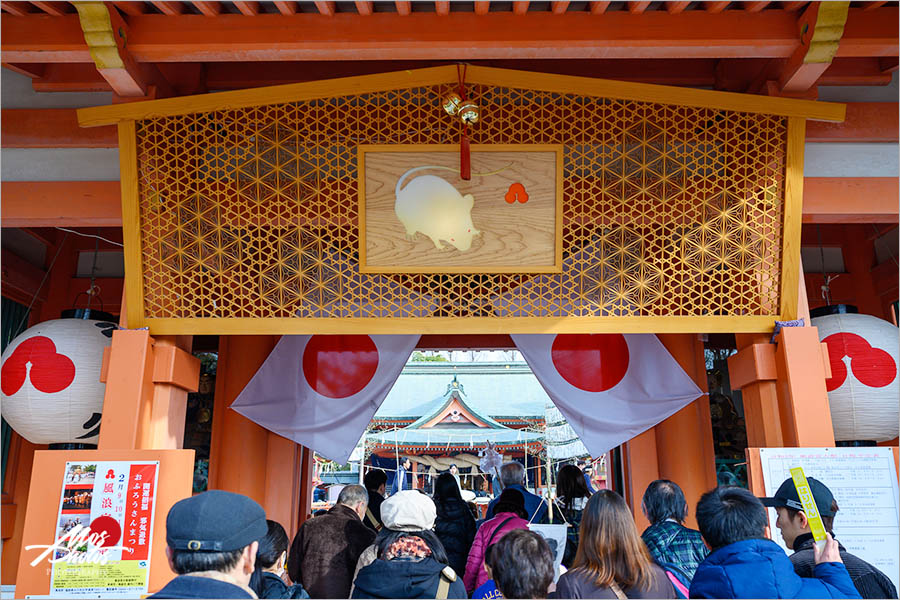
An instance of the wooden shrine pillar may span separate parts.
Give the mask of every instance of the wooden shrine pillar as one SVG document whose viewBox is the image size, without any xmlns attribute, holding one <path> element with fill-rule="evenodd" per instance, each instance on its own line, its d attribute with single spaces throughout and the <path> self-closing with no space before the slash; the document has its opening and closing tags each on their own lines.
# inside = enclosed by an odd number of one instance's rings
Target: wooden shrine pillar
<svg viewBox="0 0 900 600">
<path fill-rule="evenodd" d="M 269 431 L 229 408 L 278 342 L 278 336 L 220 336 L 212 436 L 210 452 L 209 489 L 219 489 L 244 494 L 260 503 L 266 511 L 268 517 L 281 523 L 291 536 L 309 513 L 311 499 L 311 467 L 312 453 L 294 442 Z"/>
<path fill-rule="evenodd" d="M 642 496 L 649 483 L 659 478 L 659 469 L 656 432 L 651 428 L 628 441 L 622 445 L 622 458 L 624 475 L 624 486 L 623 495 L 634 516 L 638 531 L 642 532 L 649 526 L 649 522 L 643 514 L 641 507 Z"/>
<path fill-rule="evenodd" d="M 686 524 L 690 527 L 696 527 L 694 508 L 701 495 L 717 485 L 714 448 L 711 423 L 709 397 L 704 394 L 656 426 L 655 430 L 659 477 L 676 482 L 682 489 L 689 506 L 689 512 Z M 697 334 L 666 334 L 657 336 L 669 352 L 703 392 L 708 390 L 703 343 Z"/>
</svg>

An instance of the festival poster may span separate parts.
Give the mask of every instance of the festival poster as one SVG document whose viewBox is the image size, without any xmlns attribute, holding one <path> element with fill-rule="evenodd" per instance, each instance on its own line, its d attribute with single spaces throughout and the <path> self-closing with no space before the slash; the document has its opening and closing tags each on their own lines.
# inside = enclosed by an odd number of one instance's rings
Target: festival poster
<svg viewBox="0 0 900 600">
<path fill-rule="evenodd" d="M 50 597 L 115 598 L 147 595 L 154 508 L 158 478 L 159 462 L 99 461 L 95 462 L 67 462 L 56 528 L 57 547 L 53 557 Z"/>
</svg>

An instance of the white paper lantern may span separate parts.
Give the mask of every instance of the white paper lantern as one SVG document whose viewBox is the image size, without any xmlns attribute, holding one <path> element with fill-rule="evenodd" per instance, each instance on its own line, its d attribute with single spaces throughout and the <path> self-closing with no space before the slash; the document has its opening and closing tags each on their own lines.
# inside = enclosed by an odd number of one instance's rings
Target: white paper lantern
<svg viewBox="0 0 900 600">
<path fill-rule="evenodd" d="M 900 432 L 900 380 L 898 376 L 898 357 L 900 350 L 897 327 L 888 322 L 870 315 L 841 313 L 812 318 L 812 324 L 818 328 L 820 340 L 828 345 L 832 376 L 826 382 L 836 441 L 886 441 L 897 437 Z"/>
<path fill-rule="evenodd" d="M 117 327 L 114 323 L 92 320 L 60 319 L 43 322 L 27 330 L 14 339 L 2 354 L 0 372 L 0 388 L 2 392 L 2 415 L 14 430 L 30 442 L 38 444 L 63 443 L 97 443 L 105 389 L 99 379 L 104 348 L 110 345 L 112 331 Z"/>
</svg>

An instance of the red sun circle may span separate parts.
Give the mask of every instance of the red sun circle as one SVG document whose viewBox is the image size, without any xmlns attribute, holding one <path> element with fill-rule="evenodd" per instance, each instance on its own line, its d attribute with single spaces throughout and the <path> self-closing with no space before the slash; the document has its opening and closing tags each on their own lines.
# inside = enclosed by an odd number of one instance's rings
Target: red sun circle
<svg viewBox="0 0 900 600">
<path fill-rule="evenodd" d="M 105 531 L 107 535 L 105 541 L 101 547 L 109 547 L 117 545 L 121 538 L 121 527 L 117 520 L 110 516 L 103 515 L 93 520 L 90 525 L 91 534 L 101 534 Z"/>
<path fill-rule="evenodd" d="M 377 347 L 369 335 L 313 335 L 306 345 L 302 360 L 302 370 L 308 384 L 319 394 L 332 398 L 345 398 L 358 393 L 369 383 L 374 376 L 379 362 Z"/>
<path fill-rule="evenodd" d="M 627 343 L 623 335 L 619 334 L 561 334 L 556 336 L 551 349 L 551 359 L 559 374 L 570 384 L 582 390 L 590 392 L 604 392 L 614 387 L 625 377 L 629 364 L 629 353 Z"/>
</svg>

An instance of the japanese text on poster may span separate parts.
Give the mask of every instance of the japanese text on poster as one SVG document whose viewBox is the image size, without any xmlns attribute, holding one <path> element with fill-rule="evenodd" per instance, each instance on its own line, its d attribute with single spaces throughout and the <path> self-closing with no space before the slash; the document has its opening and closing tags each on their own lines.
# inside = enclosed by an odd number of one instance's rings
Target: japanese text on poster
<svg viewBox="0 0 900 600">
<path fill-rule="evenodd" d="M 900 521 L 898 517 L 898 483 L 892 449 L 887 447 L 857 447 L 853 448 L 760 448 L 760 457 L 766 496 L 771 497 L 784 480 L 791 478 L 790 468 L 802 467 L 805 475 L 819 480 L 831 490 L 839 507 L 834 523 L 835 536 L 849 552 L 874 565 L 888 576 L 896 587 L 900 587 Z M 777 517 L 776 510 L 768 508 L 773 540 L 785 548 L 784 542 L 774 527 Z M 793 551 L 785 547 L 789 555 Z"/>
<path fill-rule="evenodd" d="M 101 598 L 146 595 L 148 587 L 149 566 L 159 462 L 102 461 L 98 462 L 67 462 L 56 528 L 56 547 L 53 554 L 50 597 L 84 597 Z"/>
</svg>

